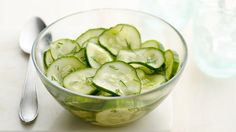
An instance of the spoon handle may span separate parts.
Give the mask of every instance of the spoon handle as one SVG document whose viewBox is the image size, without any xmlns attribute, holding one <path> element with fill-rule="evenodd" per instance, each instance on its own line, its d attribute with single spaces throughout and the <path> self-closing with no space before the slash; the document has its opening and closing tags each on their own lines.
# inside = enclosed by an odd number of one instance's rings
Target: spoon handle
<svg viewBox="0 0 236 132">
<path fill-rule="evenodd" d="M 25 123 L 29 123 L 33 121 L 37 117 L 38 113 L 38 103 L 36 89 L 36 71 L 33 65 L 33 63 L 31 57 L 31 55 L 28 62 L 28 67 L 25 81 L 23 89 L 23 91 L 20 104 L 19 116 L 21 120 Z"/>
</svg>

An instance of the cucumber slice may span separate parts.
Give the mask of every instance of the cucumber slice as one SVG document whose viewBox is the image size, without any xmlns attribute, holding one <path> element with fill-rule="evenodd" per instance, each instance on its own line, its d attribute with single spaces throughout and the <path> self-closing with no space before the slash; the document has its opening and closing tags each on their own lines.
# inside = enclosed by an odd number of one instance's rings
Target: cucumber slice
<svg viewBox="0 0 236 132">
<path fill-rule="evenodd" d="M 145 65 L 155 69 L 159 68 L 163 65 L 164 61 L 164 59 L 163 52 L 161 50 L 154 48 L 149 47 L 151 48 L 146 48 L 134 50 L 121 50 L 117 56 L 117 58 L 115 59 L 120 60 L 129 63 L 134 63 L 132 62 L 141 63 Z"/>
<path fill-rule="evenodd" d="M 93 83 L 97 86 L 103 90 L 112 94 L 119 95 L 128 95 L 139 94 L 141 89 L 141 83 L 134 68 L 128 64 L 124 62 L 118 61 L 114 62 L 110 62 L 106 63 L 99 68 L 93 79 Z"/>
<path fill-rule="evenodd" d="M 113 58 L 111 54 L 110 56 L 110 53 L 98 45 L 94 43 L 88 43 L 86 49 L 86 55 L 90 66 L 94 68 L 98 68 L 103 64 L 107 62 L 113 61 Z"/>
<path fill-rule="evenodd" d="M 62 84 L 63 78 L 70 73 L 76 71 L 76 70 L 81 68 L 85 68 L 84 64 L 79 61 L 76 57 L 70 56 L 68 57 L 63 57 L 56 60 L 50 65 L 47 71 L 47 74 L 46 74 L 49 79 L 53 81 L 58 82 L 60 84 Z"/>
<path fill-rule="evenodd" d="M 50 44 L 51 54 L 54 59 L 57 59 L 61 57 L 76 53 L 77 52 L 80 50 L 80 46 L 78 45 L 76 41 L 68 39 L 60 39 L 56 41 L 55 41 Z"/>
<path fill-rule="evenodd" d="M 96 120 L 99 124 L 109 126 L 124 124 L 130 122 L 133 116 L 134 116 L 134 112 L 129 110 L 126 108 L 119 108 L 115 109 L 108 109 L 103 111 L 96 114 Z"/>
<path fill-rule="evenodd" d="M 100 44 L 108 50 L 114 55 L 117 55 L 120 50 L 125 49 L 139 49 L 141 45 L 141 39 L 140 34 L 136 28 L 130 25 L 126 24 L 119 24 L 114 27 L 113 27 L 108 30 L 104 31 L 99 38 L 99 40 Z"/>
<path fill-rule="evenodd" d="M 146 74 L 154 74 L 155 72 L 155 70 L 151 69 L 153 68 L 148 67 L 144 64 L 140 63 L 132 62 L 129 64 L 135 68 L 135 69 L 139 69 L 143 70 Z"/>
<path fill-rule="evenodd" d="M 84 42 L 85 42 L 91 38 L 100 36 L 105 30 L 104 28 L 93 28 L 95 29 L 90 29 L 85 32 L 79 36 L 76 40 L 78 44 L 82 47 L 85 47 L 83 46 Z"/>
<path fill-rule="evenodd" d="M 51 54 L 50 48 L 49 50 L 45 51 L 44 54 L 44 64 L 47 69 L 48 67 L 54 60 Z"/>
<path fill-rule="evenodd" d="M 70 110 L 71 112 L 72 113 L 77 116 L 87 121 L 95 121 L 95 113 L 93 112 L 81 110 Z"/>
<path fill-rule="evenodd" d="M 104 106 L 105 102 L 104 100 L 100 100 L 91 98 L 87 98 L 80 96 L 67 96 L 69 97 L 65 98 L 64 102 L 68 109 L 75 110 L 82 110 L 89 111 L 93 112 L 102 111 Z"/>
<path fill-rule="evenodd" d="M 83 49 L 79 49 L 81 50 L 73 55 L 80 60 L 85 66 L 89 66 L 86 55 L 86 49 L 85 48 L 81 48 Z"/>
<path fill-rule="evenodd" d="M 164 53 L 165 59 L 165 65 L 166 73 L 165 71 L 166 75 L 166 79 L 168 80 L 170 79 L 177 73 L 179 65 L 179 57 L 177 53 L 169 49 L 170 50 L 165 51 L 165 55 Z"/>
<path fill-rule="evenodd" d="M 88 43 L 92 43 L 99 44 L 98 37 L 93 37 L 91 38 L 85 42 L 84 42 L 82 46 L 83 48 L 87 46 Z"/>
<path fill-rule="evenodd" d="M 160 49 L 160 50 L 164 51 L 164 46 L 159 42 L 155 40 L 148 40 L 144 42 L 141 46 L 143 48 L 151 47 Z"/>
<path fill-rule="evenodd" d="M 96 69 L 88 68 L 84 69 L 81 69 L 77 71 L 71 73 L 64 78 L 63 83 L 64 87 L 73 91 L 84 94 L 91 94 L 95 92 L 96 90 L 96 89 L 92 84 L 92 78 L 95 74 L 96 73 Z"/>
<path fill-rule="evenodd" d="M 163 83 L 166 82 L 165 76 L 163 75 L 157 74 L 151 75 L 147 75 L 144 73 L 145 72 L 139 69 L 137 69 L 137 73 L 141 81 L 142 85 L 141 93 L 143 93 L 151 90 L 157 88 Z"/>
</svg>

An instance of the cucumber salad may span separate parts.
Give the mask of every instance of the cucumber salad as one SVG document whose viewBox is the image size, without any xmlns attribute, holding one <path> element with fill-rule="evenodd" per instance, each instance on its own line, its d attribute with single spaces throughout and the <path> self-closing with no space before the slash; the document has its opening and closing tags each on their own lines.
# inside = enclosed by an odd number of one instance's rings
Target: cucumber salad
<svg viewBox="0 0 236 132">
<path fill-rule="evenodd" d="M 77 93 L 98 96 L 125 96 L 141 94 L 157 88 L 163 83 L 171 79 L 177 72 L 180 66 L 179 57 L 177 53 L 170 49 L 165 49 L 163 44 L 162 44 L 156 40 L 149 40 L 142 42 L 140 33 L 134 26 L 126 24 L 119 24 L 108 29 L 100 28 L 89 29 L 74 40 L 66 38 L 59 39 L 55 41 L 51 42 L 49 49 L 44 52 L 44 57 L 45 73 L 48 79 L 62 86 L 66 89 L 68 89 Z"/>
</svg>

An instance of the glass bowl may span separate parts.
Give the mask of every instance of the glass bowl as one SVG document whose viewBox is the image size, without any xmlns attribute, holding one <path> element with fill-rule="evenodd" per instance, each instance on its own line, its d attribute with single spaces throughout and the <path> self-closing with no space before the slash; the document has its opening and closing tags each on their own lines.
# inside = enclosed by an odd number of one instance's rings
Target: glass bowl
<svg viewBox="0 0 236 132">
<path fill-rule="evenodd" d="M 33 61 L 41 80 L 51 95 L 66 109 L 80 118 L 93 124 L 104 126 L 118 126 L 133 122 L 141 118 L 158 106 L 168 95 L 174 87 L 184 69 L 187 58 L 187 46 L 182 36 L 176 29 L 161 18 L 143 12 L 124 9 L 95 9 L 87 11 L 75 13 L 62 18 L 54 22 L 41 32 L 36 40 L 32 49 L 32 55 Z M 60 38 L 68 38 L 75 39 L 83 32 L 91 28 L 103 27 L 108 28 L 120 23 L 124 23 L 133 25 L 139 30 L 143 41 L 150 39 L 155 39 L 163 43 L 166 49 L 173 49 L 179 54 L 181 65 L 176 75 L 171 79 L 157 88 L 148 92 L 139 95 L 135 95 L 118 97 L 106 97 L 80 94 L 64 88 L 49 80 L 45 75 L 43 60 L 43 54 L 49 47 L 49 43 Z"/>
</svg>

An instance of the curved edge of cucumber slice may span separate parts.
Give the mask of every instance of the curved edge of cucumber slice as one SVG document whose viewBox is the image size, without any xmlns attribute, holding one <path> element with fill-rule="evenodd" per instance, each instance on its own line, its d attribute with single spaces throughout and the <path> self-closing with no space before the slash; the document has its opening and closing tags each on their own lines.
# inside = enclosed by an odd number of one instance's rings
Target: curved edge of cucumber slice
<svg viewBox="0 0 236 132">
<path fill-rule="evenodd" d="M 120 95 L 114 92 L 112 92 L 101 86 L 100 86 L 93 82 L 93 85 L 98 89 L 112 95 L 116 96 L 120 96 Z M 98 91 L 98 93 L 99 93 L 99 92 Z"/>
<path fill-rule="evenodd" d="M 86 53 L 87 59 L 89 63 L 90 66 L 94 68 L 98 68 L 103 64 L 107 62 L 113 61 L 113 57 L 111 56 L 109 52 L 108 52 L 104 49 L 98 45 L 93 43 L 88 43 L 86 49 Z"/>
<path fill-rule="evenodd" d="M 64 87 L 73 91 L 84 94 L 93 94 L 97 89 L 92 84 L 92 78 L 95 74 L 96 73 L 96 69 L 91 68 L 88 68 L 84 69 L 80 69 L 67 75 L 64 79 L 63 82 Z"/>
<path fill-rule="evenodd" d="M 87 44 L 91 42 L 92 43 L 99 44 L 98 37 L 93 37 L 89 39 L 82 44 L 82 47 L 85 48 L 86 48 Z"/>
<path fill-rule="evenodd" d="M 95 119 L 95 112 L 93 112 L 85 110 L 70 110 L 71 113 L 79 117 L 80 118 L 81 118 L 87 121 L 94 121 Z"/>
<path fill-rule="evenodd" d="M 57 82 L 57 83 L 62 84 L 63 78 L 70 73 L 77 70 L 81 68 L 85 68 L 85 65 L 76 58 L 77 57 L 71 56 L 65 56 L 67 57 L 62 57 L 56 60 L 51 64 L 49 66 L 47 70 L 46 76 L 52 81 Z"/>
<path fill-rule="evenodd" d="M 96 96 L 98 96 L 109 97 L 114 96 L 114 95 L 105 91 L 101 90 L 97 93 L 96 92 Z"/>
<path fill-rule="evenodd" d="M 164 75 L 158 74 L 147 75 L 143 70 L 137 69 L 136 70 L 139 78 L 140 78 L 142 86 L 141 91 L 141 93 L 144 93 L 153 89 L 154 89 L 158 88 L 161 84 L 166 82 L 166 79 Z"/>
<path fill-rule="evenodd" d="M 108 62 L 102 65 L 97 71 L 93 79 L 93 81 L 94 85 L 103 90 L 109 93 L 117 95 L 126 95 L 139 94 L 141 90 L 141 84 L 140 79 L 139 79 L 135 69 L 133 67 L 126 63 L 121 61 L 116 61 L 112 62 Z"/>
<path fill-rule="evenodd" d="M 96 122 L 97 122 L 101 125 L 111 126 L 123 124 L 130 122 L 133 116 L 135 116 L 135 112 L 130 111 L 128 108 L 117 108 L 115 109 L 108 109 L 97 113 L 96 116 Z"/>
<path fill-rule="evenodd" d="M 89 66 L 88 61 L 86 55 L 86 49 L 85 48 L 81 48 L 79 51 L 79 52 L 76 53 L 72 56 L 74 56 L 80 60 L 85 66 Z"/>
<path fill-rule="evenodd" d="M 90 29 L 81 34 L 80 36 L 76 38 L 77 43 L 82 47 L 83 47 L 84 42 L 85 42 L 91 38 L 100 36 L 106 29 L 104 28 L 92 28 L 94 29 Z"/>
<path fill-rule="evenodd" d="M 151 47 L 160 49 L 160 50 L 164 51 L 164 47 L 161 43 L 156 40 L 148 40 L 144 42 L 143 42 L 141 46 L 143 48 Z"/>
<path fill-rule="evenodd" d="M 56 60 L 57 59 L 61 57 L 76 53 L 77 52 L 80 50 L 80 46 L 79 45 L 76 41 L 69 39 L 58 39 L 60 40 L 53 41 L 50 45 L 50 49 L 52 57 Z"/>
<path fill-rule="evenodd" d="M 116 59 L 122 61 L 126 62 L 127 63 L 139 63 L 148 66 L 149 68 L 156 69 L 160 68 L 164 63 L 164 54 L 161 50 L 156 48 L 148 47 L 149 48 L 145 48 L 134 50 L 123 50 L 119 51 L 119 54 L 118 54 Z"/>
<path fill-rule="evenodd" d="M 116 56 L 120 50 L 125 49 L 139 49 L 141 46 L 141 36 L 139 32 L 136 27 L 133 26 L 128 24 L 118 24 L 113 27 L 104 31 L 99 37 L 99 41 L 100 45 L 110 52 L 112 55 Z"/>
<path fill-rule="evenodd" d="M 155 69 L 152 67 L 151 67 L 148 65 L 144 63 L 138 62 L 130 62 L 129 64 L 135 68 L 135 69 L 139 69 L 143 70 L 146 74 L 154 74 L 155 73 Z"/>
<path fill-rule="evenodd" d="M 43 57 L 44 55 L 43 59 L 44 57 L 44 65 L 46 69 L 47 69 L 50 64 L 54 61 L 53 57 L 52 57 L 50 49 L 49 48 L 46 52 L 45 50 Z"/>
<path fill-rule="evenodd" d="M 179 58 L 178 54 L 174 51 L 169 49 L 167 50 L 166 50 L 164 54 L 165 58 L 165 65 L 166 73 L 165 71 L 166 77 L 167 81 L 168 80 L 172 78 L 177 72 L 180 64 Z"/>
</svg>

